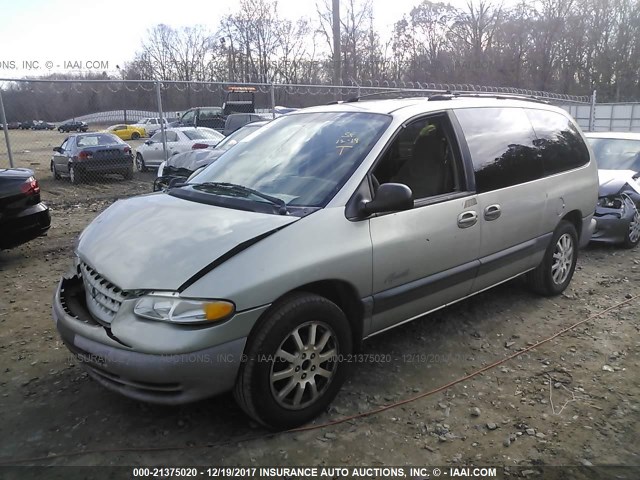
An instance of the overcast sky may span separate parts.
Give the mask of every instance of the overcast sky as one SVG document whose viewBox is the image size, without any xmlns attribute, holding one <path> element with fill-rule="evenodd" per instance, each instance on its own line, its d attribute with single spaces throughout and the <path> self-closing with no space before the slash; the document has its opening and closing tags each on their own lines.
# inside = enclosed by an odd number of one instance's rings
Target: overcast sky
<svg viewBox="0 0 640 480">
<path fill-rule="evenodd" d="M 115 65 L 121 65 L 132 58 L 139 48 L 148 28 L 163 23 L 176 27 L 202 24 L 215 30 L 223 16 L 237 9 L 239 2 L 235 0 L 217 1 L 207 0 L 156 0 L 124 2 L 95 2 L 83 0 L 0 0 L 0 78 L 17 78 L 26 75 L 44 75 L 50 72 L 64 72 L 66 67 L 86 66 L 88 61 L 98 61 L 94 65 L 100 72 L 107 63 L 109 72 L 115 72 Z M 421 0 L 373 0 L 375 24 L 382 39 L 389 38 L 393 24 Z M 311 17 L 315 20 L 315 0 L 279 0 L 279 10 L 282 16 L 292 18 Z M 466 0 L 449 0 L 453 6 L 464 7 Z M 25 70 L 23 62 L 33 62 L 31 71 Z"/>
</svg>

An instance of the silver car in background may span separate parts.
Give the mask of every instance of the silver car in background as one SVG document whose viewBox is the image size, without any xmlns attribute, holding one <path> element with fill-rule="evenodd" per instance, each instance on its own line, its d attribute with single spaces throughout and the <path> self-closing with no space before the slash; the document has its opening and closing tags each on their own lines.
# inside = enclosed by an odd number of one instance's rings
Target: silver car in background
<svg viewBox="0 0 640 480">
<path fill-rule="evenodd" d="M 325 410 L 341 387 L 354 353 L 362 349 L 363 340 L 523 274 L 533 290 L 543 295 L 559 295 L 571 281 L 580 247 L 591 238 L 598 186 L 596 166 L 579 128 L 565 111 L 542 103 L 513 99 L 446 94 L 425 98 L 349 102 L 300 110 L 278 118 L 257 130 L 248 142 L 240 142 L 186 184 L 163 192 L 117 201 L 98 216 L 78 238 L 73 268 L 60 281 L 53 303 L 53 316 L 61 338 L 97 382 L 130 398 L 175 405 L 232 390 L 242 410 L 268 428 L 287 428 L 307 422 Z"/>
<path fill-rule="evenodd" d="M 203 127 L 178 127 L 164 130 L 166 141 L 167 157 L 191 150 L 199 149 L 212 148 L 222 141 L 225 137 L 219 132 L 209 128 Z M 157 131 L 150 139 L 146 141 L 136 149 L 136 159 L 135 161 L 137 170 L 141 172 L 145 171 L 149 168 L 158 168 L 165 159 L 164 145 L 163 140 L 162 131 Z"/>
<path fill-rule="evenodd" d="M 144 118 L 134 124 L 133 126 L 143 128 L 147 133 L 149 137 L 153 136 L 157 131 L 161 129 L 162 121 L 167 129 L 169 126 L 169 121 L 165 118 L 161 120 L 160 118 Z"/>
</svg>

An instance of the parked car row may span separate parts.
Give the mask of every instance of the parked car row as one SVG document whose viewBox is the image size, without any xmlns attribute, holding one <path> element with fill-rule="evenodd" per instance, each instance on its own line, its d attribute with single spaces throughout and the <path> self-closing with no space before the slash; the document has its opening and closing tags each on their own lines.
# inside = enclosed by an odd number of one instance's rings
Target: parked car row
<svg viewBox="0 0 640 480">
<path fill-rule="evenodd" d="M 8 129 L 36 130 L 51 130 L 55 129 L 55 125 L 48 122 L 41 121 L 35 120 L 29 120 L 24 122 L 12 122 L 7 125 Z"/>
</svg>

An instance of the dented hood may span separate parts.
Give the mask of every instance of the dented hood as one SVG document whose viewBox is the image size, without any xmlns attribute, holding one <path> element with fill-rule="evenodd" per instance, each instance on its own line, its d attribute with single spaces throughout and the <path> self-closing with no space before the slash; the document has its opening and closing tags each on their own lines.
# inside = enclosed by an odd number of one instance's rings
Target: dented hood
<svg viewBox="0 0 640 480">
<path fill-rule="evenodd" d="M 145 289 L 176 290 L 200 271 L 237 246 L 296 221 L 298 217 L 293 217 L 244 211 L 198 203 L 163 194 L 154 194 L 118 201 L 104 211 L 84 230 L 79 239 L 76 251 L 79 257 L 109 281 L 124 290 Z"/>
<path fill-rule="evenodd" d="M 631 170 L 609 170 L 599 169 L 598 173 L 600 188 L 600 196 L 614 194 L 620 191 L 625 184 L 628 184 L 630 188 L 640 194 L 640 185 L 634 177 L 638 175 L 638 173 Z"/>
</svg>

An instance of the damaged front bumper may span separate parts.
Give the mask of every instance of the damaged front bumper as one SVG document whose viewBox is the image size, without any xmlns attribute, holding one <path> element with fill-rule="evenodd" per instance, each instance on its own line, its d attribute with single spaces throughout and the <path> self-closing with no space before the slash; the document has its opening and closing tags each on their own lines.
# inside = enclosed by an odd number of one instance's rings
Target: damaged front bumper
<svg viewBox="0 0 640 480">
<path fill-rule="evenodd" d="M 630 224 L 636 212 L 636 207 L 633 201 L 627 195 L 623 195 L 620 208 L 612 208 L 597 206 L 594 217 L 596 220 L 596 228 L 591 238 L 592 241 L 616 244 L 624 242 L 628 236 Z"/>
<path fill-rule="evenodd" d="M 226 323 L 228 327 L 219 334 L 221 342 L 204 348 L 189 348 L 203 344 L 203 339 L 212 339 L 212 330 L 221 326 L 201 327 L 174 325 L 162 322 L 133 319 L 132 306 L 123 304 L 124 311 L 117 320 L 122 324 L 129 323 L 118 330 L 110 325 L 96 320 L 87 309 L 83 282 L 79 274 L 63 276 L 58 286 L 53 301 L 53 318 L 62 340 L 90 375 L 101 384 L 110 389 L 133 399 L 160 404 L 180 404 L 190 402 L 232 390 L 242 358 L 247 336 L 229 339 L 230 323 L 237 320 L 245 324 L 252 324 L 263 310 L 259 309 L 239 313 Z"/>
</svg>

